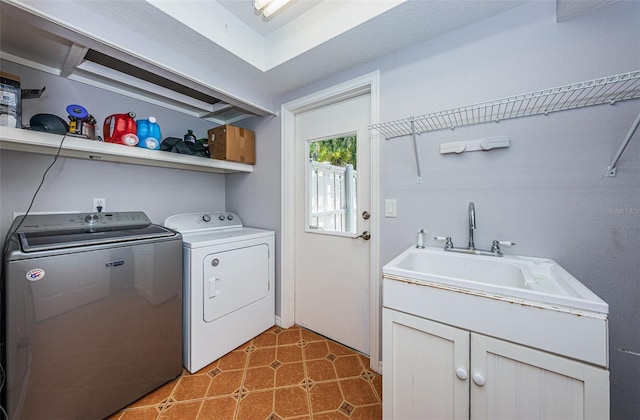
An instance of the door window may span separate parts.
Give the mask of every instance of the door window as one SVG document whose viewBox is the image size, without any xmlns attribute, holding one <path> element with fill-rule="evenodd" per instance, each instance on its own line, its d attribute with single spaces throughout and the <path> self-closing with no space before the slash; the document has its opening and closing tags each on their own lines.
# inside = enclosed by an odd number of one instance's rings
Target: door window
<svg viewBox="0 0 640 420">
<path fill-rule="evenodd" d="M 356 232 L 357 196 L 357 164 L 356 160 L 357 150 L 357 142 L 356 133 L 322 139 L 307 140 L 307 164 L 306 209 L 307 231 L 311 232 L 329 234 L 352 234 Z"/>
</svg>

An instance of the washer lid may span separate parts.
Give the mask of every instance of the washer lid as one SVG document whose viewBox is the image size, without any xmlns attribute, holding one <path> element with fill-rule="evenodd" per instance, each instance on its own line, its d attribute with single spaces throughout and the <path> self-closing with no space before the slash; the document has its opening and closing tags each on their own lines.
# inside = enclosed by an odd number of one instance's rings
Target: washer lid
<svg viewBox="0 0 640 420">
<path fill-rule="evenodd" d="M 176 233 L 164 227 L 152 224 L 144 227 L 136 227 L 124 230 L 120 229 L 116 230 L 104 230 L 88 231 L 84 230 L 74 231 L 59 231 L 23 232 L 18 234 L 23 252 L 27 253 L 32 252 L 104 244 L 176 236 Z"/>
<path fill-rule="evenodd" d="M 67 248 L 156 238 L 177 236 L 176 233 L 162 226 L 154 225 L 143 212 L 115 212 L 110 213 L 62 213 L 20 216 L 14 220 L 10 230 L 15 230 L 24 253 Z"/>
<path fill-rule="evenodd" d="M 231 243 L 265 237 L 274 236 L 274 232 L 267 230 L 248 228 L 235 228 L 231 229 L 222 229 L 206 231 L 192 232 L 182 233 L 184 247 L 191 248 L 199 248 Z"/>
</svg>

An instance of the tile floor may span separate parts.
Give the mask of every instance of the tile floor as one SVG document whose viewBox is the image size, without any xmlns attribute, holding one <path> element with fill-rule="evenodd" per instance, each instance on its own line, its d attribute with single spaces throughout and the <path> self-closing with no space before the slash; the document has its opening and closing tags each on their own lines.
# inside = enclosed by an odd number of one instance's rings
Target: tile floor
<svg viewBox="0 0 640 420">
<path fill-rule="evenodd" d="M 288 329 L 273 327 L 194 374 L 184 370 L 180 377 L 150 393 L 109 418 L 109 420 L 154 419 L 166 419 L 187 420 L 193 419 L 232 420 L 239 419 L 258 420 L 311 419 L 315 420 L 342 419 L 381 419 L 382 377 L 370 369 L 368 358 L 352 350 L 305 329 L 296 326 Z"/>
</svg>

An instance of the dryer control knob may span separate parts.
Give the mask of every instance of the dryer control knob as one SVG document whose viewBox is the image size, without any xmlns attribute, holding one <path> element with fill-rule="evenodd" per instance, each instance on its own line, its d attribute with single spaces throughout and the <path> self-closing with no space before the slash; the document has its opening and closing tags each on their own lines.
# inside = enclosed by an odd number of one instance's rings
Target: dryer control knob
<svg viewBox="0 0 640 420">
<path fill-rule="evenodd" d="M 220 222 L 221 221 L 224 221 L 225 220 L 225 216 L 221 214 L 219 217 Z"/>
<path fill-rule="evenodd" d="M 202 220 L 205 222 L 210 222 L 211 220 L 211 216 L 208 214 L 206 214 L 202 216 Z"/>
<path fill-rule="evenodd" d="M 232 221 L 234 217 L 233 216 L 233 215 L 229 214 L 227 217 L 227 219 L 231 221 L 231 219 Z"/>
</svg>

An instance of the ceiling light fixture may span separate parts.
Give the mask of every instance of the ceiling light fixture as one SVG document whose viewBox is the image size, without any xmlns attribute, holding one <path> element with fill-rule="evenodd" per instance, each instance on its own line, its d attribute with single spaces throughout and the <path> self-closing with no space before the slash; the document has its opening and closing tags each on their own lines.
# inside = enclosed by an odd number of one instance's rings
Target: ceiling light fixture
<svg viewBox="0 0 640 420">
<path fill-rule="evenodd" d="M 254 6 L 256 10 L 262 11 L 262 13 L 265 18 L 269 18 L 272 14 L 279 10 L 293 0 L 254 0 Z"/>
</svg>

